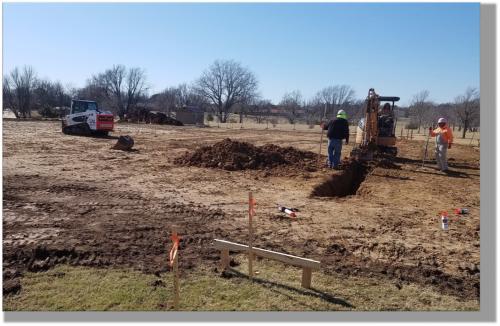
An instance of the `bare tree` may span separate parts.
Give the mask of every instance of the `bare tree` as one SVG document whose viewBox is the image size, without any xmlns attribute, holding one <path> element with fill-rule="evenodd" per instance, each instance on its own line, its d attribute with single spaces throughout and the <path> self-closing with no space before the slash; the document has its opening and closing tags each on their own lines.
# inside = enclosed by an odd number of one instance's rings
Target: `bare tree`
<svg viewBox="0 0 500 326">
<path fill-rule="evenodd" d="M 457 96 L 455 99 L 455 111 L 462 128 L 462 138 L 465 138 L 467 130 L 475 123 L 479 120 L 480 114 L 480 98 L 479 93 L 477 89 L 472 87 L 468 87 L 463 95 Z"/>
<path fill-rule="evenodd" d="M 203 97 L 215 108 L 215 112 L 222 124 L 226 122 L 229 114 L 236 104 L 244 104 L 256 96 L 258 82 L 255 76 L 249 69 L 245 68 L 239 63 L 232 60 L 216 60 L 202 75 L 195 83 L 195 87 L 198 94 Z"/>
<path fill-rule="evenodd" d="M 60 111 L 57 111 L 53 108 L 58 107 L 64 107 L 69 106 L 71 98 L 69 94 L 65 90 L 60 82 L 52 82 L 48 80 L 39 80 L 36 84 L 33 93 L 33 107 L 38 110 L 41 115 L 45 117 L 57 117 L 60 115 Z"/>
<path fill-rule="evenodd" d="M 136 106 L 139 100 L 143 98 L 147 90 L 145 72 L 140 68 L 132 68 L 128 69 L 122 65 L 116 65 L 102 73 L 92 76 L 87 82 L 85 89 L 85 94 L 94 96 L 91 98 L 97 101 L 97 98 L 105 99 L 115 110 L 121 119 L 134 107 Z"/>
<path fill-rule="evenodd" d="M 185 106 L 195 106 L 199 108 L 204 110 L 207 105 L 205 100 L 194 91 L 191 87 L 186 84 L 180 84 L 176 87 L 169 87 L 164 90 L 160 93 L 152 95 L 149 101 L 160 111 L 165 112 L 169 115 L 173 111 Z"/>
<path fill-rule="evenodd" d="M 4 83 L 7 78 L 7 87 L 2 90 L 8 94 L 6 95 L 10 96 L 11 108 L 16 117 L 31 117 L 31 111 L 33 104 L 33 91 L 37 81 L 34 69 L 30 66 L 24 66 L 21 72 L 17 66 L 8 77 L 4 77 Z"/>
<path fill-rule="evenodd" d="M 177 88 L 175 87 L 169 87 L 164 90 L 160 93 L 155 95 L 153 99 L 153 102 L 156 107 L 159 111 L 165 112 L 170 116 L 171 111 L 175 109 L 178 105 L 177 100 Z"/>
<path fill-rule="evenodd" d="M 125 113 L 125 107 L 123 99 L 123 85 L 126 78 L 126 70 L 125 66 L 121 65 L 114 65 L 112 68 L 107 70 L 103 73 L 94 78 L 95 84 L 104 88 L 106 96 L 112 100 L 113 105 L 122 120 Z"/>
<path fill-rule="evenodd" d="M 126 98 L 125 114 L 129 112 L 133 107 L 135 107 L 146 90 L 145 81 L 145 73 L 143 69 L 139 68 L 130 68 L 127 75 Z"/>
<path fill-rule="evenodd" d="M 9 109 L 15 114 L 16 118 L 19 118 L 19 110 L 16 104 L 16 102 L 14 98 L 14 93 L 12 89 L 11 90 L 10 80 L 7 76 L 3 76 L 3 110 Z"/>
<path fill-rule="evenodd" d="M 105 105 L 110 107 L 114 107 L 111 97 L 107 90 L 105 85 L 99 81 L 92 78 L 88 80 L 87 79 L 87 83 L 85 87 L 79 89 L 75 89 L 71 91 L 73 98 L 86 99 L 94 100 L 98 102 L 102 105 Z"/>
<path fill-rule="evenodd" d="M 427 115 L 428 116 L 431 104 L 428 100 L 429 94 L 429 90 L 423 90 L 414 95 L 410 103 L 410 116 L 414 118 L 418 126 L 418 130 L 419 134 L 422 125 Z"/>
<path fill-rule="evenodd" d="M 357 124 L 360 120 L 363 116 L 364 118 L 366 106 L 365 108 L 366 103 L 365 100 L 358 99 L 360 100 L 355 100 L 350 103 L 344 109 L 346 112 L 349 118 L 349 122 L 352 123 Z"/>
<path fill-rule="evenodd" d="M 287 113 L 287 117 L 290 123 L 295 125 L 297 119 L 299 114 L 298 114 L 300 109 L 303 102 L 301 93 L 298 89 L 294 91 L 285 93 L 279 105 L 284 108 Z"/>
<path fill-rule="evenodd" d="M 324 109 L 325 105 L 319 101 L 315 98 L 312 98 L 304 103 L 304 110 L 306 123 L 310 126 L 312 126 L 320 121 L 322 113 L 322 108 Z"/>
<path fill-rule="evenodd" d="M 327 115 L 334 116 L 337 110 L 344 109 L 354 100 L 355 92 L 350 86 L 346 85 L 334 85 L 325 88 L 319 91 L 316 95 L 316 100 L 320 99 L 324 103 L 326 103 L 327 107 Z"/>
<path fill-rule="evenodd" d="M 264 117 L 268 120 L 271 110 L 273 106 L 271 101 L 268 99 L 259 99 L 255 101 L 254 105 L 251 106 L 250 111 L 255 115 L 257 123 L 260 124 L 264 121 Z"/>
</svg>

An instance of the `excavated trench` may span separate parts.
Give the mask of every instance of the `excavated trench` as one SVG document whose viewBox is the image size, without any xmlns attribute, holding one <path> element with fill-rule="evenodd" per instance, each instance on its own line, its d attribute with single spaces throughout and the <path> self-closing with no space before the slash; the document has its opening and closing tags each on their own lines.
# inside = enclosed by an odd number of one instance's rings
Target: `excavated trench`
<svg viewBox="0 0 500 326">
<path fill-rule="evenodd" d="M 375 167 L 361 161 L 352 159 L 342 165 L 342 171 L 331 176 L 323 182 L 313 188 L 311 195 L 313 197 L 343 197 L 353 195 L 354 196 L 370 171 Z"/>
</svg>

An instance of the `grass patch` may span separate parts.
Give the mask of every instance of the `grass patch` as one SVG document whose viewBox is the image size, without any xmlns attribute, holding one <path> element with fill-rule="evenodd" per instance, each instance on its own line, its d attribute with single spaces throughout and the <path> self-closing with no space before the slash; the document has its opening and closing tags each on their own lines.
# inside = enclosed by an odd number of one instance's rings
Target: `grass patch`
<svg viewBox="0 0 500 326">
<path fill-rule="evenodd" d="M 420 287 L 416 285 L 404 285 L 400 290 L 390 281 L 365 278 L 325 275 L 318 272 L 313 272 L 312 289 L 305 289 L 300 287 L 301 270 L 268 260 L 258 260 L 253 268 L 259 272 L 251 282 L 245 274 L 247 270 L 245 256 L 239 255 L 236 259 L 241 262 L 239 268 L 225 277 L 207 268 L 200 268 L 181 277 L 181 297 L 180 310 L 189 311 L 327 311 L 346 310 L 369 311 L 394 310 L 425 311 L 446 310 L 450 311 L 479 310 L 478 300 L 462 301 L 454 297 L 442 295 L 429 288 Z M 48 272 L 28 273 L 21 279 L 22 289 L 19 294 L 4 297 L 4 311 L 146 311 L 173 310 L 172 302 L 173 294 L 172 274 L 168 273 L 158 277 L 131 270 L 117 269 L 101 269 L 60 265 Z"/>
</svg>

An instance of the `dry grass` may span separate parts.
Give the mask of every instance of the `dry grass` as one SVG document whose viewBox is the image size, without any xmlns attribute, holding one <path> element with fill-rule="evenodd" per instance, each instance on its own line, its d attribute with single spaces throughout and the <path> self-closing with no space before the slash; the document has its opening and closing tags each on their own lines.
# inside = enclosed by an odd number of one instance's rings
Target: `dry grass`
<svg viewBox="0 0 500 326">
<path fill-rule="evenodd" d="M 225 129 L 241 129 L 272 130 L 307 132 L 320 133 L 321 131 L 319 125 L 310 126 L 306 124 L 302 123 L 291 124 L 284 119 L 280 119 L 276 125 L 264 122 L 259 124 L 248 119 L 244 119 L 243 124 L 230 122 L 222 124 L 213 121 L 207 123 L 210 127 Z M 415 129 L 411 134 L 410 130 L 405 129 L 404 126 L 408 123 L 409 119 L 405 118 L 400 118 L 397 122 L 395 133 L 396 137 L 400 139 L 402 134 L 404 139 L 408 138 L 413 140 L 426 141 L 427 137 L 427 129 L 422 127 L 419 134 Z M 469 132 L 466 134 L 466 138 L 461 138 L 461 133 L 456 129 L 454 133 L 455 138 L 454 141 L 456 144 L 476 146 L 479 146 L 480 138 L 480 132 L 473 133 Z M 355 139 L 357 126 L 350 126 L 350 132 L 353 142 Z"/>
<path fill-rule="evenodd" d="M 324 275 L 320 272 L 313 272 L 313 289 L 308 290 L 300 287 L 301 270 L 267 260 L 256 261 L 255 268 L 259 273 L 252 282 L 246 275 L 246 257 L 241 255 L 236 258 L 242 264 L 228 277 L 221 277 L 219 273 L 207 268 L 202 268 L 181 277 L 181 299 L 180 310 L 189 311 L 327 311 L 346 310 L 369 311 L 405 310 L 412 311 L 427 311 L 446 310 L 450 311 L 479 310 L 479 301 L 461 301 L 454 297 L 442 295 L 429 288 L 419 287 L 415 285 L 405 285 L 399 290 L 391 281 L 353 277 Z M 38 273 L 27 273 L 22 280 L 22 291 L 16 295 L 10 295 L 4 298 L 4 310 L 13 311 L 95 311 L 110 310 L 119 311 L 128 310 L 141 311 L 172 310 L 172 276 L 169 272 L 159 277 L 125 269 L 100 269 L 80 267 L 59 266 L 49 271 Z"/>
</svg>

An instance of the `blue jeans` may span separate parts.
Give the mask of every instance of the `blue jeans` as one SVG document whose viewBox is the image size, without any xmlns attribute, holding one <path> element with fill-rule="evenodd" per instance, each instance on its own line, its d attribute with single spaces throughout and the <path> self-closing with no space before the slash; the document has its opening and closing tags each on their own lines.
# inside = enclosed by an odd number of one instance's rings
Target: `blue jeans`
<svg viewBox="0 0 500 326">
<path fill-rule="evenodd" d="M 339 165 L 340 161 L 342 146 L 342 139 L 329 139 L 328 142 L 328 154 L 329 166 L 332 167 L 336 167 Z"/>
</svg>

